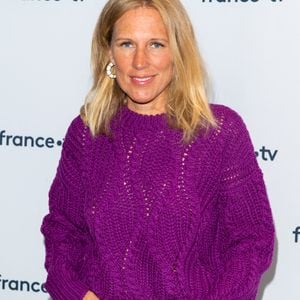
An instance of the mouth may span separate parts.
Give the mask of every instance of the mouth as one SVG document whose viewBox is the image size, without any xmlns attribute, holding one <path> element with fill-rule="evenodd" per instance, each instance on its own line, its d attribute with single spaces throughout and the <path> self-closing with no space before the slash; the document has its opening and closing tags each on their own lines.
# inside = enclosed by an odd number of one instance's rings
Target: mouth
<svg viewBox="0 0 300 300">
<path fill-rule="evenodd" d="M 142 86 L 146 85 L 150 83 L 154 80 L 155 75 L 151 75 L 153 76 L 132 76 L 130 77 L 133 84 L 137 85 Z"/>
</svg>

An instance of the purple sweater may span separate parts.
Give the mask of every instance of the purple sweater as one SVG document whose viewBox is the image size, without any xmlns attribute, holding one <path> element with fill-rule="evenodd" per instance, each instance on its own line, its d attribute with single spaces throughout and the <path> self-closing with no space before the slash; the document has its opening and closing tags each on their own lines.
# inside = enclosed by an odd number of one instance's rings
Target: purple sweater
<svg viewBox="0 0 300 300">
<path fill-rule="evenodd" d="M 141 115 L 124 107 L 112 121 L 112 138 L 103 135 L 93 138 L 79 116 L 72 122 L 66 135 L 57 172 L 49 193 L 49 214 L 43 219 L 42 232 L 45 236 L 47 280 L 46 288 L 54 300 L 80 300 L 89 289 L 102 300 L 132 299 L 201 300 L 254 300 L 261 276 L 271 263 L 274 238 L 274 225 L 261 170 L 258 165 L 248 131 L 239 115 L 223 105 L 211 105 L 213 112 L 220 124 L 219 128 L 211 130 L 207 134 L 200 133 L 187 145 L 180 143 L 181 135 L 180 130 L 168 128 L 165 114 L 155 115 Z"/>
</svg>

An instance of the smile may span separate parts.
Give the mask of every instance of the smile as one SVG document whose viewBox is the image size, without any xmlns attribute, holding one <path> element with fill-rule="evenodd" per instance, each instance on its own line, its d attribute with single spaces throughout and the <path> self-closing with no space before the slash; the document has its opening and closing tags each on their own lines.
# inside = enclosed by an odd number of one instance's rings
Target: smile
<svg viewBox="0 0 300 300">
<path fill-rule="evenodd" d="M 150 83 L 151 83 L 154 78 L 154 76 L 150 76 L 146 77 L 131 77 L 131 80 L 134 84 L 139 85 L 146 85 Z"/>
</svg>

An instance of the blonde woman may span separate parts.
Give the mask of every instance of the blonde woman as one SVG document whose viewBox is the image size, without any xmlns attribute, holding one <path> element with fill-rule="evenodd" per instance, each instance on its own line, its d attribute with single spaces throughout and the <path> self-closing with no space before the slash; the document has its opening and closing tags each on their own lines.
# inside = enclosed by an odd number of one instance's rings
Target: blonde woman
<svg viewBox="0 0 300 300">
<path fill-rule="evenodd" d="M 274 231 L 272 216 L 261 171 L 258 166 L 251 141 L 244 123 L 237 113 L 225 106 L 207 104 L 205 72 L 199 55 L 191 23 L 179 0 L 109 0 L 103 10 L 95 29 L 92 46 L 92 59 L 94 82 L 79 116 L 71 123 L 64 142 L 61 159 L 49 195 L 49 214 L 44 218 L 42 228 L 46 245 L 47 290 L 54 300 L 155 299 L 254 300 L 261 276 L 270 265 L 273 251 Z"/>
</svg>

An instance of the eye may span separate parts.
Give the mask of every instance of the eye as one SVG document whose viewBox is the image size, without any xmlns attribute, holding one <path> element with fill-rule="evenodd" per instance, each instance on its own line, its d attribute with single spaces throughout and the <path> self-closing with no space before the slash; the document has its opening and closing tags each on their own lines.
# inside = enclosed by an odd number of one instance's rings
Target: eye
<svg viewBox="0 0 300 300">
<path fill-rule="evenodd" d="M 162 43 L 158 42 L 152 42 L 150 45 L 150 47 L 156 49 L 163 48 L 164 46 Z"/>
<path fill-rule="evenodd" d="M 128 41 L 124 41 L 126 42 L 123 42 L 119 45 L 124 48 L 129 48 L 133 47 L 132 43 Z"/>
</svg>

